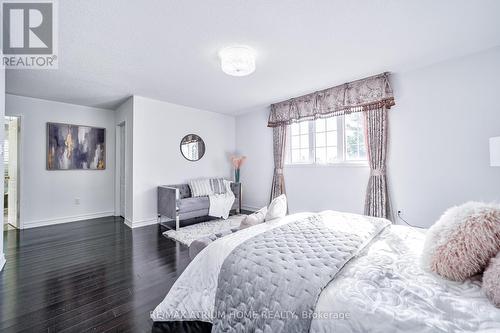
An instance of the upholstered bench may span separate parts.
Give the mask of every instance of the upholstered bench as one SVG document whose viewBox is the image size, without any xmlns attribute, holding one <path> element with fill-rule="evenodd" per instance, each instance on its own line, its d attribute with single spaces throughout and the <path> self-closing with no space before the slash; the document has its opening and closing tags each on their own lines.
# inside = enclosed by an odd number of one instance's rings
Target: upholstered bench
<svg viewBox="0 0 500 333">
<path fill-rule="evenodd" d="M 162 218 L 166 218 L 170 221 L 175 221 L 175 229 L 178 230 L 180 226 L 180 221 L 201 217 L 208 216 L 210 203 L 208 196 L 196 197 L 192 197 L 190 186 L 187 184 L 179 184 L 177 185 L 167 185 L 158 187 L 158 222 L 162 224 Z M 241 183 L 237 183 L 231 182 L 231 189 L 235 196 L 235 200 L 232 208 L 238 215 L 241 210 Z"/>
</svg>

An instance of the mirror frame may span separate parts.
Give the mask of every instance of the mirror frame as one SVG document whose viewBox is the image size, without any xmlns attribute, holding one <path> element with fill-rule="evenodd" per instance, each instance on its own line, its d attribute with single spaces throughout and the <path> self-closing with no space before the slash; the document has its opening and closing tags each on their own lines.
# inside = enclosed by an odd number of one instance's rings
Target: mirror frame
<svg viewBox="0 0 500 333">
<path fill-rule="evenodd" d="M 196 162 L 202 159 L 204 156 L 206 152 L 206 145 L 203 139 L 199 135 L 192 133 L 185 135 L 181 140 L 179 146 L 180 151 L 182 156 L 188 161 L 192 162 Z M 182 150 L 183 140 L 190 136 L 195 136 L 199 138 L 203 144 L 203 152 L 199 158 L 195 160 L 192 160 L 186 157 L 183 152 Z"/>
</svg>

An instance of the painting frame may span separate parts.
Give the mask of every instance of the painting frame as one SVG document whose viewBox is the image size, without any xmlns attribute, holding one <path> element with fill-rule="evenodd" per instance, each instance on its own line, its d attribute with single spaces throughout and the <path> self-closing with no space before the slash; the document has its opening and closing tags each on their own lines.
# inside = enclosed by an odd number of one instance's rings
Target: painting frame
<svg viewBox="0 0 500 333">
<path fill-rule="evenodd" d="M 106 128 L 87 125 L 83 125 L 67 123 L 53 122 L 46 122 L 46 139 L 45 143 L 46 147 L 45 155 L 46 159 L 46 171 L 102 171 L 106 170 L 107 164 L 107 146 L 106 142 L 107 138 Z M 53 156 L 51 157 L 50 153 L 54 143 L 51 137 L 51 132 L 53 132 L 52 128 L 59 128 L 57 129 L 67 128 L 68 132 L 75 133 L 79 133 L 81 128 L 88 130 L 87 134 L 92 133 L 98 137 L 94 148 L 98 148 L 99 144 L 102 151 L 102 158 L 98 159 L 97 167 L 92 167 L 91 164 L 86 167 L 82 167 L 74 161 L 70 161 L 70 165 L 67 167 L 62 167 L 54 163 Z M 74 140 L 78 140 L 76 135 Z"/>
</svg>

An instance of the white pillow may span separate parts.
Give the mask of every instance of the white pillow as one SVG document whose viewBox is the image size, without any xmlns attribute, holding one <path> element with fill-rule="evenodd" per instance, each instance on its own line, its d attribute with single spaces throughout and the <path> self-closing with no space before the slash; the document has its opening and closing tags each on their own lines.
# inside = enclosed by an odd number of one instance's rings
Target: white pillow
<svg viewBox="0 0 500 333">
<path fill-rule="evenodd" d="M 262 208 L 256 212 L 247 216 L 241 221 L 240 226 L 240 230 L 243 229 L 247 228 L 251 226 L 259 224 L 264 222 L 267 211 L 267 207 Z"/>
<path fill-rule="evenodd" d="M 189 187 L 190 185 L 192 197 L 198 197 L 212 195 L 214 194 L 209 179 L 196 179 L 198 180 L 193 180 L 189 182 Z"/>
<path fill-rule="evenodd" d="M 287 195 L 283 194 L 274 199 L 270 204 L 267 211 L 265 218 L 265 221 L 273 220 L 273 219 L 285 217 L 287 212 L 287 201 L 286 196 Z"/>
</svg>

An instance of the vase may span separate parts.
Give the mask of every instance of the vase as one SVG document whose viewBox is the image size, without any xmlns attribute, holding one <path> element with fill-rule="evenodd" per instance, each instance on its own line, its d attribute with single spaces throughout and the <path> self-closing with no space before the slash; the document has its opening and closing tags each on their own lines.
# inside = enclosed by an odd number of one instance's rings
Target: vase
<svg viewBox="0 0 500 333">
<path fill-rule="evenodd" d="M 235 169 L 235 182 L 238 183 L 240 182 L 240 169 Z"/>
</svg>

